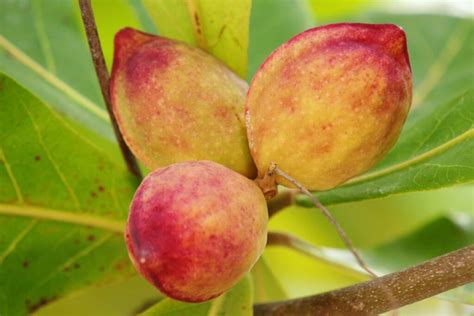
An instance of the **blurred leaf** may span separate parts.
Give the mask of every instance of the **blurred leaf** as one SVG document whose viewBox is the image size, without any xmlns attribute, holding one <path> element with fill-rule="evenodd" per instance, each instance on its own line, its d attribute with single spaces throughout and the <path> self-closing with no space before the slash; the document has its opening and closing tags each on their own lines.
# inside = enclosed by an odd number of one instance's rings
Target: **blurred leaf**
<svg viewBox="0 0 474 316">
<path fill-rule="evenodd" d="M 364 253 L 371 265 L 386 273 L 402 270 L 408 267 L 461 248 L 474 244 L 474 217 L 464 214 L 459 214 L 448 217 L 441 217 L 433 221 L 416 231 L 404 237 L 371 250 Z M 468 284 L 442 294 L 437 297 L 460 301 L 464 303 L 474 304 L 474 286 Z"/>
<path fill-rule="evenodd" d="M 340 187 L 330 191 L 319 193 L 320 199 L 329 204 L 360 200 L 385 196 L 392 194 L 433 189 L 471 182 L 474 180 L 474 130 L 473 126 L 474 112 L 474 89 L 451 102 L 438 107 L 435 112 L 428 116 L 417 119 L 417 124 L 405 130 L 397 145 L 381 164 L 382 167 L 378 167 L 371 172 L 352 180 Z M 307 200 L 304 205 L 309 205 Z"/>
<path fill-rule="evenodd" d="M 372 248 L 401 237 L 414 231 L 438 217 L 453 212 L 462 212 L 466 214 L 474 214 L 474 205 L 471 200 L 474 193 L 474 185 L 450 187 L 437 190 L 416 192 L 388 196 L 383 198 L 338 204 L 329 207 L 330 211 L 344 229 L 356 246 L 362 248 Z M 333 247 L 345 247 L 335 229 L 319 211 L 313 208 L 307 208 L 299 206 L 291 206 L 271 217 L 269 224 L 269 230 L 282 231 L 292 233 L 315 245 Z"/>
<path fill-rule="evenodd" d="M 391 272 L 401 270 L 410 266 L 464 247 L 474 243 L 474 218 L 467 215 L 459 215 L 459 217 L 439 217 L 416 231 L 401 238 L 378 247 L 366 253 L 370 257 L 372 262 L 385 272 Z"/>
<path fill-rule="evenodd" d="M 309 12 L 309 8 L 305 1 L 295 0 L 253 0 L 250 24 L 249 66 L 248 80 L 250 81 L 256 71 L 261 64 L 273 50 L 293 36 L 313 26 L 314 22 Z"/>
<path fill-rule="evenodd" d="M 75 290 L 93 284 L 108 282 L 133 273 L 124 245 L 122 233 L 129 202 L 138 183 L 122 163 L 118 163 L 93 142 L 77 127 L 68 122 L 8 77 L 0 74 L 0 176 L 0 295 L 0 315 L 18 315 L 34 311 L 47 303 Z"/>
<path fill-rule="evenodd" d="M 111 140 L 115 140 L 103 102 L 87 44 L 77 0 L 50 0 L 46 1 L 32 0 L 6 0 L 0 2 L 0 70 L 15 79 L 61 113 L 69 117 Z M 93 1 L 97 23 L 106 59 L 110 62 L 112 55 L 113 36 L 116 30 L 127 25 L 138 26 L 138 21 L 126 0 L 109 1 Z M 110 8 L 112 1 L 114 6 L 112 19 Z"/>
<path fill-rule="evenodd" d="M 313 13 L 315 17 L 318 21 L 324 21 L 329 19 L 333 19 L 337 17 L 345 16 L 346 17 L 352 15 L 361 11 L 365 9 L 371 5 L 377 4 L 376 2 L 368 0 L 333 0 L 329 2 L 324 0 L 307 0 Z"/>
<path fill-rule="evenodd" d="M 76 1 L 52 0 L 50 1 L 0 1 L 0 71 L 4 72 L 22 84 L 59 111 L 75 119 L 96 131 L 113 139 L 112 132 L 107 114 L 103 107 L 102 99 L 93 68 L 87 45 L 77 9 Z"/>
<path fill-rule="evenodd" d="M 287 295 L 278 280 L 270 269 L 266 258 L 262 256 L 255 265 L 252 269 L 251 273 L 254 287 L 254 301 L 257 303 L 267 302 L 272 301 L 283 300 L 287 298 Z"/>
<path fill-rule="evenodd" d="M 472 19 L 465 19 L 446 16 L 426 15 L 394 15 L 378 14 L 359 18 L 359 21 L 366 21 L 374 23 L 392 23 L 402 26 L 407 35 L 408 46 L 414 79 L 414 90 L 413 109 L 408 122 L 408 126 L 417 125 L 418 115 L 429 115 L 436 110 L 438 105 L 446 104 L 467 90 L 472 88 L 474 84 L 474 67 L 472 67 L 472 57 L 474 53 L 474 46 L 470 44 L 474 35 L 474 23 Z"/>
<path fill-rule="evenodd" d="M 248 45 L 248 36 L 251 0 L 241 0 L 237 1 L 229 0 L 144 0 L 144 4 L 154 21 L 161 35 L 183 41 L 194 46 L 197 46 L 207 51 L 221 60 L 230 68 L 244 79 L 247 73 Z"/>
<path fill-rule="evenodd" d="M 240 282 L 226 293 L 212 300 L 201 303 L 186 303 L 166 298 L 140 315 L 147 316 L 161 315 L 176 316 L 184 316 L 191 315 L 195 316 L 208 315 L 248 316 L 253 315 L 253 309 L 252 305 L 253 301 L 252 285 L 252 281 L 249 275 L 245 275 Z"/>
<path fill-rule="evenodd" d="M 111 69 L 113 57 L 114 43 L 114 37 L 116 32 L 125 27 L 129 27 L 140 28 L 141 25 L 137 15 L 129 0 L 102 0 L 98 1 L 91 1 L 95 17 L 101 45 L 108 68 Z M 135 4 L 135 7 L 139 8 L 139 4 Z M 111 7 L 114 10 L 111 12 Z M 82 26 L 82 19 L 81 22 L 80 26 Z"/>
<path fill-rule="evenodd" d="M 95 315 L 100 316 L 104 315 L 119 316 L 128 316 L 135 315 L 156 303 L 161 298 L 161 294 L 140 275 L 137 275 L 118 282 L 101 286 L 92 286 L 57 301 L 51 303 L 34 314 L 34 316 L 74 316 Z"/>
</svg>

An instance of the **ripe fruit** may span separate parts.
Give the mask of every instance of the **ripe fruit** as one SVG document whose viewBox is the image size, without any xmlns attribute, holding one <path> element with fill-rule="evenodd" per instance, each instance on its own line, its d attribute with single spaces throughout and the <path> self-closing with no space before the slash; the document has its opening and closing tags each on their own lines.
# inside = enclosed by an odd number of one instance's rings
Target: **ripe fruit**
<svg viewBox="0 0 474 316">
<path fill-rule="evenodd" d="M 130 256 L 135 266 L 146 279 L 167 295 L 178 300 L 197 302 L 208 300 L 221 294 L 235 285 L 244 274 L 249 271 L 263 251 L 266 243 L 268 214 L 263 194 L 254 182 L 231 170 L 211 161 L 197 161 L 180 163 L 156 170 L 147 176 L 138 189 L 131 204 L 125 235 Z"/>
<path fill-rule="evenodd" d="M 255 167 L 249 152 L 243 110 L 247 85 L 223 64 L 215 58 L 197 48 L 191 47 L 183 43 L 125 28 L 117 33 L 115 39 L 115 52 L 110 89 L 113 111 L 125 140 L 135 155 L 151 170 L 177 162 L 193 160 L 211 160 L 222 164 L 248 177 L 254 177 L 256 173 Z"/>
<path fill-rule="evenodd" d="M 397 26 L 387 24 L 379 25 L 343 23 L 314 28 L 300 34 L 278 48 L 266 60 L 256 74 L 250 86 L 245 109 L 250 149 L 260 176 L 264 175 L 271 162 L 275 162 L 278 166 L 309 189 L 318 190 L 329 189 L 367 170 L 382 158 L 396 141 L 408 113 L 412 97 L 412 78 L 404 31 Z M 280 183 L 289 184 L 282 179 L 277 179 Z"/>
</svg>

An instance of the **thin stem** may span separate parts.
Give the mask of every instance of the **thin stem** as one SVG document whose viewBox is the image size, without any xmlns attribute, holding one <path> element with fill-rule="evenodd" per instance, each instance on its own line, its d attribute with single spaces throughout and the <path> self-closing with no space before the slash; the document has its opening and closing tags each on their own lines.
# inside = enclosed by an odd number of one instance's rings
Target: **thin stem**
<svg viewBox="0 0 474 316">
<path fill-rule="evenodd" d="M 311 201 L 323 214 L 328 220 L 336 229 L 338 233 L 348 249 L 353 254 L 359 265 L 373 277 L 378 277 L 368 266 L 354 247 L 352 242 L 347 235 L 343 229 L 340 225 L 325 206 L 321 204 L 317 197 L 310 192 L 301 184 L 296 180 L 287 174 L 277 166 L 275 164 L 273 172 L 289 181 L 303 193 L 309 197 Z"/>
<path fill-rule="evenodd" d="M 267 241 L 267 246 L 284 246 L 316 259 L 338 269 L 344 273 L 348 274 L 360 280 L 366 280 L 371 277 L 364 270 L 360 270 L 356 267 L 351 266 L 349 262 L 342 262 L 343 260 L 338 261 L 330 259 L 324 249 L 311 244 L 299 238 L 288 233 L 276 232 L 272 231 L 268 232 Z"/>
<path fill-rule="evenodd" d="M 134 156 L 126 144 L 118 127 L 118 125 L 112 110 L 109 88 L 109 76 L 106 65 L 99 38 L 90 0 L 79 0 L 79 4 L 82 18 L 86 33 L 92 58 L 104 101 L 106 105 L 114 131 L 116 138 L 129 171 L 140 179 L 142 178 L 141 172 Z"/>
<path fill-rule="evenodd" d="M 307 297 L 286 301 L 258 305 L 254 305 L 254 314 L 258 316 L 269 315 L 275 316 L 284 315 L 366 315 L 380 314 L 413 303 L 474 281 L 474 245 L 472 245 L 425 262 L 413 267 L 359 284 L 334 291 Z M 383 290 L 387 288 L 390 289 L 390 294 Z"/>
</svg>

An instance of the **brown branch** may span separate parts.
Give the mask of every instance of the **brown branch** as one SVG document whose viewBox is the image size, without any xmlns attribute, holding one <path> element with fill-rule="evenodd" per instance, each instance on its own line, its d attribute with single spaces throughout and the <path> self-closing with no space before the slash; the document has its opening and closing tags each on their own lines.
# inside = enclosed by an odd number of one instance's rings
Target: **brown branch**
<svg viewBox="0 0 474 316">
<path fill-rule="evenodd" d="M 109 76 L 105 62 L 97 30 L 90 0 L 79 0 L 79 4 L 82 18 L 86 33 L 92 58 L 103 97 L 105 103 L 110 117 L 116 138 L 129 171 L 140 179 L 142 178 L 141 172 L 134 156 L 126 144 L 118 127 L 117 122 L 113 114 L 109 89 Z"/>
<path fill-rule="evenodd" d="M 296 187 L 304 194 L 308 196 L 313 204 L 319 209 L 328 220 L 336 229 L 339 235 L 345 244 L 349 251 L 353 254 L 359 265 L 373 277 L 378 277 L 368 266 L 354 247 L 352 242 L 338 222 L 335 219 L 326 207 L 322 205 L 315 195 L 308 191 L 303 185 L 280 169 L 276 164 L 272 164 L 268 170 L 272 170 L 273 173 L 282 177 L 289 181 Z"/>
<path fill-rule="evenodd" d="M 474 281 L 474 244 L 445 255 L 435 258 L 413 267 L 359 284 L 334 291 L 307 297 L 287 301 L 256 305 L 254 307 L 255 316 L 271 315 L 273 316 L 284 315 L 369 315 L 383 313 L 424 299 Z M 390 294 L 385 290 L 390 288 Z"/>
</svg>

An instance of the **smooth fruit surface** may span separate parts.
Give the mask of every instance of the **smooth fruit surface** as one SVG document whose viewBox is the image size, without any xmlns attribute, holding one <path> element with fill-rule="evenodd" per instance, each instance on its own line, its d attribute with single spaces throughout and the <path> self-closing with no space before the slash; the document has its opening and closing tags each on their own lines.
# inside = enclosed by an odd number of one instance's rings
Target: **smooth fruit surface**
<svg viewBox="0 0 474 316">
<path fill-rule="evenodd" d="M 148 175 L 138 189 L 132 202 L 125 235 L 130 256 L 135 266 L 147 280 L 167 295 L 175 299 L 192 302 L 204 301 L 218 296 L 236 284 L 245 273 L 249 271 L 263 251 L 266 243 L 268 214 L 265 200 L 261 191 L 251 180 L 223 166 L 210 161 L 197 161 L 180 163 L 156 170 Z"/>
<path fill-rule="evenodd" d="M 140 32 L 128 27 L 116 33 L 114 59 L 110 87 L 113 111 L 125 140 L 135 155 L 151 170 L 177 162 L 193 160 L 211 160 L 224 165 L 248 177 L 254 177 L 256 171 L 249 152 L 243 110 L 247 85 L 217 59 L 201 50 L 173 40 Z"/>
<path fill-rule="evenodd" d="M 271 162 L 276 162 L 280 168 L 312 190 L 329 189 L 369 169 L 383 157 L 396 141 L 409 111 L 412 97 L 412 77 L 407 50 L 405 34 L 402 29 L 394 25 L 349 24 L 343 23 L 314 28 L 300 34 L 278 48 L 270 55 L 257 72 L 250 86 L 245 110 L 250 149 L 260 176 L 264 174 Z M 288 184 L 282 179 L 278 179 L 279 183 Z"/>
</svg>

